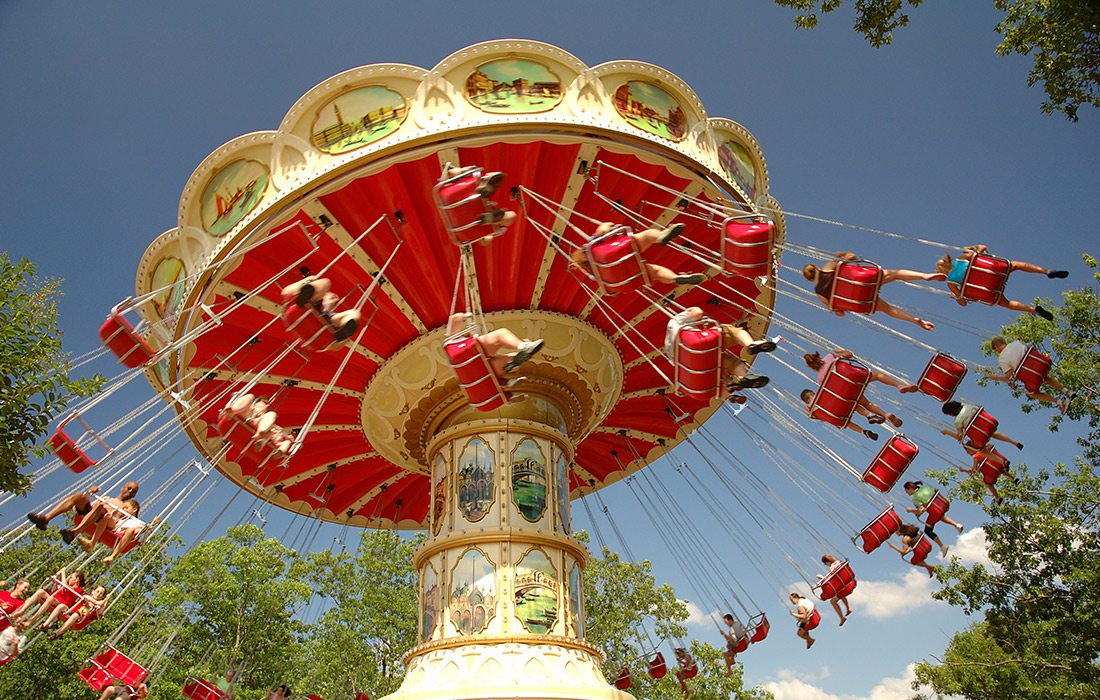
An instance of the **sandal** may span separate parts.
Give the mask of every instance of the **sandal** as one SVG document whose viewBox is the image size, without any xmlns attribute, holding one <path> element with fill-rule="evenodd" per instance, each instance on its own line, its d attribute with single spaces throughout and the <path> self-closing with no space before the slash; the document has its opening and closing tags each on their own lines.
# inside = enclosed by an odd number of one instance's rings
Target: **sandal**
<svg viewBox="0 0 1100 700">
<path fill-rule="evenodd" d="M 868 424 L 875 425 L 882 424 L 886 421 L 886 417 L 880 414 L 874 414 L 868 418 Z"/>
</svg>

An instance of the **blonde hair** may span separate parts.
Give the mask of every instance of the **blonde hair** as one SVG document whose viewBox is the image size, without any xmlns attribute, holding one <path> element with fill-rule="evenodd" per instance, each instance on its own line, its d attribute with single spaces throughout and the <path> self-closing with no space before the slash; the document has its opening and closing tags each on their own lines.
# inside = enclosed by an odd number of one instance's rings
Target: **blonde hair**
<svg viewBox="0 0 1100 700">
<path fill-rule="evenodd" d="M 953 260 L 950 254 L 945 254 L 942 258 L 937 261 L 936 266 L 937 271 L 942 272 L 949 272 L 953 265 Z"/>
<path fill-rule="evenodd" d="M 815 273 L 818 269 L 815 264 L 806 264 L 802 269 L 802 273 L 803 277 L 809 281 L 813 281 Z"/>
</svg>

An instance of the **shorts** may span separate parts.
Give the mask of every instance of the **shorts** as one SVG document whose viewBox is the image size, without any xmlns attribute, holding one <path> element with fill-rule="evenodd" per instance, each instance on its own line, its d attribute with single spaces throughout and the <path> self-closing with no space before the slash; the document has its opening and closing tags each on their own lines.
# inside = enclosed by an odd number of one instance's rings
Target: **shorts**
<svg viewBox="0 0 1100 700">
<path fill-rule="evenodd" d="M 92 509 L 92 505 L 90 501 L 86 501 L 86 506 L 83 508 L 80 507 L 79 503 L 74 506 L 74 509 L 76 513 L 82 516 L 86 516 Z"/>
</svg>

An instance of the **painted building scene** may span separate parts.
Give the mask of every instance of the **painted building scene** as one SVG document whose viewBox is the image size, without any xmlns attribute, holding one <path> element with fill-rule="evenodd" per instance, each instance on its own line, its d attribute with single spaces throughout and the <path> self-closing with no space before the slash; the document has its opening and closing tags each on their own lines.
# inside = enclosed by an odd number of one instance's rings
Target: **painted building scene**
<svg viewBox="0 0 1100 700">
<path fill-rule="evenodd" d="M 614 106 L 618 113 L 629 123 L 646 132 L 675 141 L 681 140 L 686 135 L 686 116 L 681 106 L 669 93 L 653 84 L 642 81 L 628 81 L 619 87 L 614 93 Z"/>
<path fill-rule="evenodd" d="M 259 162 L 248 160 L 237 160 L 224 167 L 211 181 L 204 190 L 201 203 L 203 227 L 211 234 L 217 236 L 225 235 L 250 212 L 261 200 L 268 187 L 269 175 L 267 168 Z"/>
<path fill-rule="evenodd" d="M 517 567 L 514 581 L 515 591 L 515 612 L 520 621 L 529 632 L 537 634 L 546 634 L 552 630 L 558 617 L 558 583 L 554 569 L 546 554 L 540 550 L 534 548 L 525 556 Z"/>
<path fill-rule="evenodd" d="M 372 85 L 345 92 L 326 104 L 319 110 L 313 124 L 311 137 L 314 145 L 320 150 L 330 154 L 340 154 L 355 150 L 381 139 L 397 130 L 407 115 L 407 102 L 402 95 L 384 86 Z"/>
<path fill-rule="evenodd" d="M 504 59 L 483 64 L 468 77 L 466 83 L 466 94 L 470 102 L 484 111 L 495 113 L 529 113 L 549 110 L 560 102 L 562 93 L 560 80 L 545 66 L 530 60 L 518 59 Z"/>
</svg>

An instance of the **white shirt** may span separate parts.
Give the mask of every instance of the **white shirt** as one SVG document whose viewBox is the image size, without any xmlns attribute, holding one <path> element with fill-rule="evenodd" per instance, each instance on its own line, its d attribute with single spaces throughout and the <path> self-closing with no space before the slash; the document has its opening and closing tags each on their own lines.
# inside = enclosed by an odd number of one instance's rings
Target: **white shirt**
<svg viewBox="0 0 1100 700">
<path fill-rule="evenodd" d="M 1017 340 L 1008 343 L 998 355 L 998 367 L 1007 375 L 1014 375 L 1016 370 L 1023 358 L 1029 350 L 1029 346 Z"/>
<path fill-rule="evenodd" d="M 18 634 L 14 627 L 8 627 L 0 633 L 0 659 L 6 659 L 17 653 L 21 653 L 26 643 L 26 636 Z"/>
<path fill-rule="evenodd" d="M 129 516 L 117 524 L 115 528 L 116 531 L 120 531 L 130 529 L 140 529 L 145 527 L 146 523 L 138 518 L 133 516 Z"/>
<path fill-rule="evenodd" d="M 670 319 L 666 327 L 666 334 L 664 344 L 664 352 L 671 361 L 673 359 L 675 346 L 679 332 L 682 326 L 693 321 L 692 314 L 688 311 L 681 311 Z"/>
<path fill-rule="evenodd" d="M 810 598 L 800 597 L 797 603 L 797 607 L 801 609 L 802 612 L 808 616 L 812 615 L 815 608 L 815 604 Z"/>
</svg>

